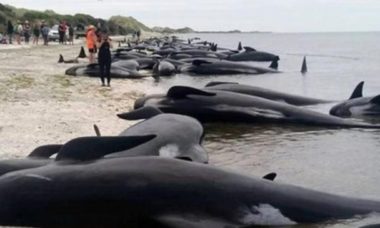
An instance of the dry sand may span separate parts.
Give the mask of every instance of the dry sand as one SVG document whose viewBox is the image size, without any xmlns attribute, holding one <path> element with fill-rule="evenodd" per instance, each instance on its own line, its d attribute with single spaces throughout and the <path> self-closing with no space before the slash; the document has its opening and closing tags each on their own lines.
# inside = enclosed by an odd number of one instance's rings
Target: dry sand
<svg viewBox="0 0 380 228">
<path fill-rule="evenodd" d="M 130 110 L 135 99 L 146 93 L 159 92 L 159 88 L 151 86 L 155 83 L 152 78 L 134 80 L 124 79 L 111 81 L 111 88 L 100 86 L 100 79 L 96 78 L 65 76 L 64 71 L 74 64 L 57 64 L 59 53 L 66 58 L 73 58 L 78 55 L 82 41 L 77 40 L 75 46 L 54 44 L 47 46 L 33 46 L 1 45 L 0 50 L 0 159 L 22 157 L 26 155 L 39 145 L 57 143 L 63 143 L 75 137 L 95 135 L 92 125 L 97 123 L 103 135 L 116 135 L 135 122 L 122 120 L 116 117 L 117 113 Z M 81 62 L 87 62 L 87 59 L 82 59 Z"/>
</svg>

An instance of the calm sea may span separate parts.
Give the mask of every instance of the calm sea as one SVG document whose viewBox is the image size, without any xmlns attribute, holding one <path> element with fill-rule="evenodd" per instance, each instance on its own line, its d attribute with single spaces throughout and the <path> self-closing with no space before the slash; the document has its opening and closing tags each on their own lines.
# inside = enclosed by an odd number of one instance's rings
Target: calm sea
<svg viewBox="0 0 380 228">
<path fill-rule="evenodd" d="M 278 176 L 276 181 L 343 195 L 375 199 L 380 200 L 380 130 L 346 129 L 329 129 L 314 127 L 299 126 L 228 124 L 205 124 L 206 134 L 204 144 L 210 154 L 211 163 L 215 165 L 225 167 L 258 176 L 271 172 L 277 172 Z M 158 89 L 164 91 L 173 85 L 203 86 L 211 80 L 231 81 L 269 88 L 285 92 L 319 98 L 338 100 L 347 99 L 356 85 L 361 81 L 365 81 L 364 95 L 370 96 L 380 94 L 380 32 L 370 32 L 366 33 L 316 33 L 292 34 L 262 33 L 240 34 L 192 34 L 180 35 L 185 39 L 198 36 L 203 40 L 217 43 L 219 47 L 236 48 L 240 40 L 244 46 L 250 46 L 258 50 L 271 52 L 280 55 L 279 69 L 284 73 L 254 76 L 242 75 L 195 77 L 180 75 L 163 79 L 154 85 Z M 310 227 L 357 227 L 380 222 L 380 215 L 376 215 L 344 221 L 335 221 Z M 301 63 L 306 55 L 309 72 L 303 76 L 300 72 Z M 327 113 L 332 104 L 316 106 L 312 109 Z"/>
</svg>

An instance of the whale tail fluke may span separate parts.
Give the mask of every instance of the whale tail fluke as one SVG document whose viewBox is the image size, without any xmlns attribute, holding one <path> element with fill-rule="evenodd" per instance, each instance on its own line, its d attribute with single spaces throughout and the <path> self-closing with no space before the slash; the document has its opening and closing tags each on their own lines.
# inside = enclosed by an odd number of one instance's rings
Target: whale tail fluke
<svg viewBox="0 0 380 228">
<path fill-rule="evenodd" d="M 86 58 L 87 57 L 83 46 L 81 46 L 80 52 L 78 56 L 78 58 Z"/>
<path fill-rule="evenodd" d="M 308 71 L 307 68 L 306 60 L 306 56 L 304 56 L 302 65 L 301 69 L 301 73 L 304 74 Z"/>
</svg>

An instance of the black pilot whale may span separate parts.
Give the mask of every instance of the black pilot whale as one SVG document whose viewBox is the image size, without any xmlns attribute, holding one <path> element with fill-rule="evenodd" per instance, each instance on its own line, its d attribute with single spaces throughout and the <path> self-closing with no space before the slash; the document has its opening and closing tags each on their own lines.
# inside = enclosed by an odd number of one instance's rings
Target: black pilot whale
<svg viewBox="0 0 380 228">
<path fill-rule="evenodd" d="M 126 113 L 117 114 L 120 118 L 130 120 L 147 119 L 128 128 L 119 134 L 123 136 L 143 135 L 154 134 L 156 137 L 148 142 L 136 147 L 123 152 L 115 153 L 105 156 L 107 158 L 127 156 L 156 156 L 178 158 L 196 162 L 207 163 L 208 161 L 208 155 L 204 148 L 200 145 L 202 141 L 204 134 L 203 126 L 195 119 L 188 116 L 174 114 L 162 113 L 158 108 L 148 106 Z"/>
<path fill-rule="evenodd" d="M 204 122 L 211 121 L 253 122 L 258 123 L 263 122 L 294 123 L 321 126 L 334 127 L 361 128 L 380 128 L 380 125 L 368 124 L 352 120 L 345 119 L 328 115 L 292 105 L 255 96 L 225 91 L 203 89 L 199 89 L 183 86 L 173 86 L 168 90 L 167 94 L 150 95 L 136 100 L 134 106 L 135 109 L 145 106 L 154 106 L 167 113 L 174 113 L 192 116 L 197 119 Z"/>
<path fill-rule="evenodd" d="M 260 87 L 242 84 L 234 82 L 223 82 L 213 81 L 205 85 L 206 89 L 217 90 L 227 91 L 239 93 L 256 96 L 261 97 L 272 100 L 285 102 L 289 104 L 300 106 L 307 105 L 312 105 L 324 103 L 331 103 L 334 101 L 301 96 L 297 95 L 280 92 Z"/>
<path fill-rule="evenodd" d="M 158 157 L 136 157 L 132 158 L 102 159 L 94 162 L 63 165 L 53 164 L 48 166 L 9 173 L 0 177 L 0 225 L 11 226 L 55 227 L 166 227 L 186 228 L 190 227 L 211 228 L 223 227 L 240 228 L 258 225 L 292 225 L 298 223 L 313 223 L 329 221 L 336 219 L 348 219 L 358 215 L 365 215 L 375 212 L 380 212 L 380 201 L 359 199 L 321 192 L 244 175 L 203 164 Z"/>
<path fill-rule="evenodd" d="M 369 97 L 363 97 L 363 91 L 362 93 L 364 82 L 362 81 L 357 85 L 349 99 L 345 101 L 339 103 L 330 109 L 330 114 L 336 116 L 344 117 L 361 116 L 375 116 L 380 117 L 380 95 L 373 96 Z"/>
</svg>

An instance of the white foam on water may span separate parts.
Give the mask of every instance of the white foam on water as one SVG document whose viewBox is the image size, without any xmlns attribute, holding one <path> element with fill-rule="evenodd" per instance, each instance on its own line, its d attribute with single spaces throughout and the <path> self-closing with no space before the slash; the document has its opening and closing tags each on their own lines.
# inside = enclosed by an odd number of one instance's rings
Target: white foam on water
<svg viewBox="0 0 380 228">
<path fill-rule="evenodd" d="M 179 154 L 179 149 L 178 145 L 174 144 L 167 144 L 159 149 L 159 156 L 163 157 L 167 157 L 172 158 L 177 157 L 180 153 Z"/>
<path fill-rule="evenodd" d="M 243 219 L 244 223 L 252 225 L 270 225 L 274 226 L 283 225 L 293 225 L 297 224 L 297 223 L 286 217 L 279 210 L 268 204 L 260 204 L 257 206 L 253 206 L 251 210 Z"/>
</svg>

